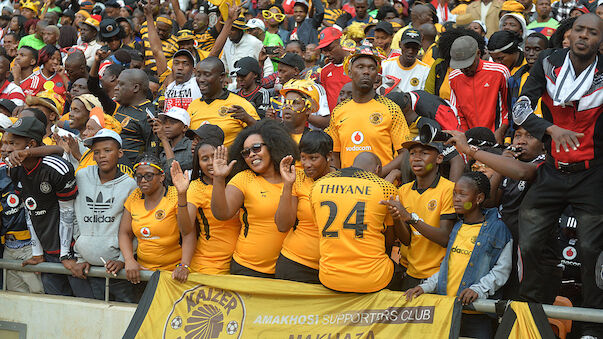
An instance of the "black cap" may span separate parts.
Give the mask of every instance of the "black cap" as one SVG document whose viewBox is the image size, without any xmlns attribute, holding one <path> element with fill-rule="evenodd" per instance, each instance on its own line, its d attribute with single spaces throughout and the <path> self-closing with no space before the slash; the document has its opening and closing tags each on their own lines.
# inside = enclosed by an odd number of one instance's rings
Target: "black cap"
<svg viewBox="0 0 603 339">
<path fill-rule="evenodd" d="M 173 58 L 174 59 L 179 56 L 182 55 L 188 57 L 192 64 L 195 65 L 195 59 L 192 53 L 188 50 L 184 49 L 181 49 L 174 53 Z"/>
<path fill-rule="evenodd" d="M 197 136 L 202 139 L 201 143 L 205 140 L 210 142 L 211 144 L 215 144 L 219 145 L 223 144 L 225 136 L 223 130 L 219 126 L 210 124 L 205 124 L 194 130 L 190 130 L 192 129 L 187 130 L 185 134 L 189 139 L 193 139 Z"/>
<path fill-rule="evenodd" d="M 115 0 L 107 0 L 109 1 L 105 2 L 105 7 L 121 8 L 121 5 Z"/>
<path fill-rule="evenodd" d="M 4 108 L 10 113 L 12 113 L 17 106 L 14 102 L 8 99 L 0 99 L 0 106 Z"/>
<path fill-rule="evenodd" d="M 134 26 L 132 20 L 129 19 L 124 17 L 119 17 L 115 19 L 117 23 L 126 22 L 127 22 L 133 30 Z"/>
<path fill-rule="evenodd" d="M 5 130 L 6 133 L 11 133 L 20 136 L 30 138 L 35 140 L 39 143 L 41 143 L 46 131 L 44 124 L 35 117 L 23 117 L 18 120 L 10 127 Z"/>
<path fill-rule="evenodd" d="M 490 142 L 494 144 L 497 143 L 496 140 L 494 133 L 488 128 L 484 127 L 475 127 L 470 129 L 465 132 L 465 135 L 467 139 L 472 138 L 475 140 L 484 141 Z"/>
<path fill-rule="evenodd" d="M 100 33 L 101 37 L 106 38 L 110 38 L 115 36 L 119 34 L 121 29 L 118 23 L 113 19 L 105 19 L 100 22 Z"/>
<path fill-rule="evenodd" d="M 413 28 L 407 28 L 403 33 L 401 38 L 400 45 L 403 45 L 407 43 L 416 43 L 420 45 L 421 45 L 421 42 L 422 38 L 421 33 L 417 30 Z"/>
<path fill-rule="evenodd" d="M 375 31 L 382 31 L 389 35 L 393 35 L 394 34 L 394 30 L 392 25 L 390 22 L 386 21 L 379 21 L 376 25 L 375 27 Z"/>
<path fill-rule="evenodd" d="M 61 16 L 66 16 L 72 19 L 72 21 L 75 17 L 75 13 L 74 11 L 70 9 L 67 9 L 62 12 Z"/>
<path fill-rule="evenodd" d="M 277 60 L 278 63 L 287 65 L 297 69 L 301 71 L 305 69 L 305 63 L 302 57 L 297 54 L 291 53 L 286 53 L 283 57 Z"/>
<path fill-rule="evenodd" d="M 245 76 L 251 72 L 256 73 L 254 74 L 260 75 L 261 71 L 259 63 L 255 58 L 251 57 L 245 57 L 236 61 L 234 65 L 235 67 L 233 73 L 237 75 Z"/>
</svg>

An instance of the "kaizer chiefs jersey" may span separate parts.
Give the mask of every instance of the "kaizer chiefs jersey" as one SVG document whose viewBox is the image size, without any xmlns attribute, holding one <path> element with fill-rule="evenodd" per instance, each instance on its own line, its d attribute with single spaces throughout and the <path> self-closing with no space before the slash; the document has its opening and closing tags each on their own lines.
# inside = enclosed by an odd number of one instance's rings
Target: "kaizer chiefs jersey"
<svg viewBox="0 0 603 339">
<path fill-rule="evenodd" d="M 322 284 L 331 289 L 346 292 L 360 292 L 365 293 L 377 291 L 386 287 L 392 279 L 394 268 L 393 263 L 386 253 L 384 233 L 388 225 L 394 225 L 391 217 L 387 212 L 387 207 L 379 203 L 398 193 L 393 185 L 372 173 L 357 168 L 349 167 L 329 174 L 315 182 L 310 195 L 310 201 L 314 217 L 320 236 L 319 251 L 320 249 L 319 277 Z"/>
<path fill-rule="evenodd" d="M 72 165 L 61 158 L 56 156 L 46 156 L 41 158 L 33 169 L 27 170 L 22 166 L 11 169 L 11 178 L 16 185 L 15 189 L 21 197 L 30 213 L 32 224 L 43 248 L 46 253 L 59 254 L 61 245 L 59 234 L 59 224 L 60 218 L 59 201 L 69 201 L 75 199 L 78 191 Z"/>
<path fill-rule="evenodd" d="M 325 131 L 333 138 L 333 152 L 340 152 L 341 168 L 350 167 L 357 155 L 365 151 L 371 152 L 379 157 L 383 165 L 390 163 L 396 155 L 396 151 L 402 149 L 402 143 L 409 140 L 409 131 L 406 120 L 398 105 L 387 98 L 381 96 L 378 96 L 366 103 L 358 103 L 351 99 L 347 100 L 336 106 L 333 111 L 329 125 Z"/>
</svg>

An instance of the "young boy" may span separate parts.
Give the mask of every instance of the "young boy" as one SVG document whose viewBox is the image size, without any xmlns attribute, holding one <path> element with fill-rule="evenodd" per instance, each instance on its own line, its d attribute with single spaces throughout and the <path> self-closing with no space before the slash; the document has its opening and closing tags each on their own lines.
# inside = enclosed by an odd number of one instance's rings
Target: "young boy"
<svg viewBox="0 0 603 339">
<path fill-rule="evenodd" d="M 244 98 L 248 101 L 255 107 L 258 114 L 262 120 L 265 116 L 266 110 L 270 102 L 270 95 L 267 89 L 264 88 L 259 85 L 260 81 L 261 71 L 258 61 L 251 57 L 245 57 L 235 62 L 235 71 L 237 78 L 237 86 L 238 88 L 236 94 Z"/>
<path fill-rule="evenodd" d="M 121 137 L 114 131 L 107 129 L 102 129 L 95 135 L 84 140 L 84 145 L 90 147 L 96 164 L 80 169 L 75 177 L 79 192 L 75 200 L 75 216 L 76 222 L 74 232 L 75 245 L 74 249 L 78 267 L 84 267 L 87 273 L 90 265 L 99 266 L 105 266 L 109 273 L 118 273 L 124 266 L 124 260 L 119 249 L 118 232 L 125 201 L 136 186 L 135 180 L 119 170 L 118 161 L 123 155 Z M 135 302 L 131 284 L 124 280 L 110 279 L 110 291 L 115 301 L 128 302 Z M 86 277 L 95 298 L 103 301 L 105 290 L 105 278 Z"/>
<path fill-rule="evenodd" d="M 177 107 L 172 107 L 167 112 L 158 114 L 161 120 L 155 120 L 153 124 L 153 131 L 157 136 L 161 142 L 163 149 L 160 154 L 160 159 L 164 165 L 164 170 L 169 171 L 171 164 L 174 160 L 178 161 L 183 171 L 192 170 L 191 148 L 192 144 L 190 139 L 184 136 L 190 125 L 190 116 L 185 109 Z"/>
<path fill-rule="evenodd" d="M 449 235 L 456 219 L 452 202 L 454 183 L 440 176 L 439 167 L 443 160 L 442 150 L 443 146 L 439 143 L 424 144 L 419 141 L 405 142 L 402 146 L 409 150 L 409 160 L 411 169 L 417 179 L 402 186 L 399 190 L 400 201 L 404 208 L 400 211 L 402 220 L 410 226 L 408 237 L 399 239 L 403 244 L 408 246 L 407 259 L 408 263 L 407 272 L 402 282 L 402 290 L 406 290 L 417 285 L 438 271 L 441 262 L 445 254 Z"/>
</svg>

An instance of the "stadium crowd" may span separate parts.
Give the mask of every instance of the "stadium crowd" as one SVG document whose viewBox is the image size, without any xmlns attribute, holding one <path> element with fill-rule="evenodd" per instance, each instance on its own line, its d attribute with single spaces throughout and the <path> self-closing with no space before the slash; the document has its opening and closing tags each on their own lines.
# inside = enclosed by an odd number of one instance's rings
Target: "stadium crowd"
<svg viewBox="0 0 603 339">
<path fill-rule="evenodd" d="M 456 296 L 466 305 L 479 298 L 509 299 L 551 304 L 562 294 L 578 306 L 603 309 L 603 83 L 603 2 L 599 0 L 392 0 L 253 0 L 249 1 L 161 0 L 72 0 L 18 1 L 0 0 L 0 129 L 2 133 L 0 175 L 3 257 L 32 265 L 44 262 L 62 263 L 72 276 L 8 271 L 8 290 L 103 299 L 105 279 L 86 276 L 91 266 L 105 267 L 110 275 L 125 270 L 128 280 L 110 279 L 111 300 L 137 303 L 142 287 L 140 270 L 167 270 L 176 281 L 186 281 L 190 273 L 243 275 L 320 284 L 334 291 L 368 293 L 386 289 L 404 292 L 408 300 L 425 293 Z M 461 336 L 492 338 L 496 324 L 487 313 L 463 312 Z M 582 338 L 603 338 L 603 324 L 582 323 L 578 331 Z"/>
</svg>

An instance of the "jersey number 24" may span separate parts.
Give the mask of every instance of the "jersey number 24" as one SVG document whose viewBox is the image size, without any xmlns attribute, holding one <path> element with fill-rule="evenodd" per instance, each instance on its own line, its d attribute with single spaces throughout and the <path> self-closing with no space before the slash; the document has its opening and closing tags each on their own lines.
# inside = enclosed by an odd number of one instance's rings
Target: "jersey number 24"
<svg viewBox="0 0 603 339">
<path fill-rule="evenodd" d="M 367 228 L 367 226 L 364 222 L 365 208 L 365 201 L 358 201 L 348 214 L 343 224 L 343 229 L 351 229 L 355 230 L 355 238 L 363 238 L 364 232 Z M 331 201 L 322 201 L 319 206 L 327 206 L 329 209 L 329 216 L 326 223 L 323 228 L 322 232 L 322 236 L 326 238 L 337 238 L 339 235 L 339 231 L 328 231 L 329 228 L 337 217 L 338 208 L 335 202 Z M 351 224 L 350 220 L 355 214 L 355 222 Z"/>
</svg>

